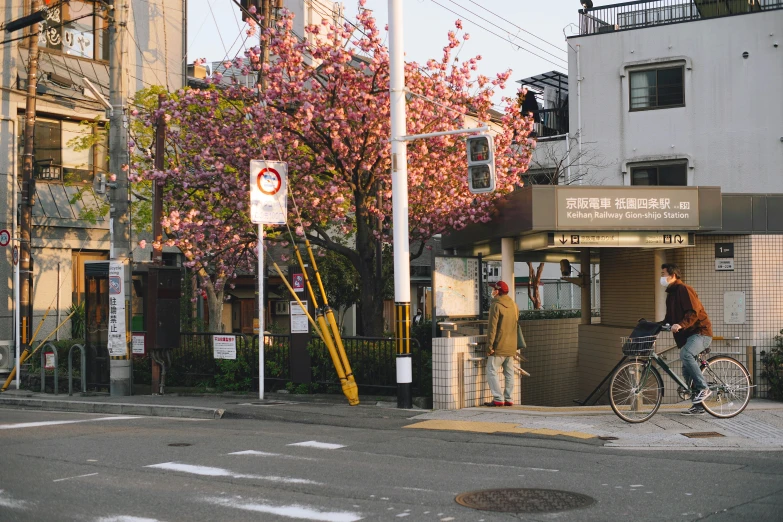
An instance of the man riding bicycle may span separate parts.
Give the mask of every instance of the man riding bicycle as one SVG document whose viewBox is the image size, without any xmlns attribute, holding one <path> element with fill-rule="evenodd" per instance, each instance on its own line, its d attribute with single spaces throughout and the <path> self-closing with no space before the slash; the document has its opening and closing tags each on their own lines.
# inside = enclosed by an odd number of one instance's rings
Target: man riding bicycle
<svg viewBox="0 0 783 522">
<path fill-rule="evenodd" d="M 702 403 L 712 393 L 703 377 L 695 357 L 710 346 L 713 334 L 711 323 L 702 304 L 693 288 L 682 282 L 680 269 L 674 264 L 668 263 L 662 265 L 660 283 L 666 287 L 666 315 L 663 323 L 672 325 L 671 330 L 674 335 L 675 342 L 680 349 L 680 359 L 682 363 L 682 372 L 686 382 L 692 381 L 693 394 L 692 399 L 693 406 L 681 414 L 686 415 L 701 415 L 705 413 Z"/>
</svg>

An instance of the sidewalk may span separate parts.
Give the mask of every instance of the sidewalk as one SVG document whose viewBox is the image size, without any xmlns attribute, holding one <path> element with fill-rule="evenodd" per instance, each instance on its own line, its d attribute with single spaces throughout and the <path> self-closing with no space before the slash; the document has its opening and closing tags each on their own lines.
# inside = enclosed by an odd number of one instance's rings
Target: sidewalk
<svg viewBox="0 0 783 522">
<path fill-rule="evenodd" d="M 553 437 L 623 449 L 684 449 L 783 450 L 783 403 L 757 399 L 752 401 L 743 413 L 733 419 L 718 419 L 710 416 L 688 417 L 680 415 L 686 404 L 664 405 L 651 420 L 641 424 L 629 424 L 616 417 L 608 406 L 574 407 L 550 407 L 518 406 L 507 408 L 470 408 L 459 410 L 397 410 L 395 397 L 362 397 L 360 406 L 351 407 L 341 395 L 297 395 L 270 393 L 261 401 L 257 395 L 225 394 L 173 394 L 160 396 L 140 395 L 125 397 L 56 395 L 10 390 L 0 395 L 0 408 L 18 408 L 36 410 L 209 419 L 251 419 L 375 429 L 412 429 L 505 434 L 511 436 Z"/>
</svg>

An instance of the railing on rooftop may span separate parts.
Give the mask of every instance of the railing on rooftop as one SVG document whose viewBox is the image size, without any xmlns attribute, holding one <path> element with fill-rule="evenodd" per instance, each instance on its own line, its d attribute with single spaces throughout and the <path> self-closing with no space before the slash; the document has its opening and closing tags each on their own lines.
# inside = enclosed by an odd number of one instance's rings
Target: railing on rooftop
<svg viewBox="0 0 783 522">
<path fill-rule="evenodd" d="M 646 0 L 622 3 L 579 10 L 580 16 L 580 35 L 588 35 L 643 28 L 647 27 L 692 21 L 772 10 L 783 9 L 783 0 Z"/>
<path fill-rule="evenodd" d="M 535 133 L 538 138 L 547 138 L 556 136 L 561 137 L 568 134 L 569 122 L 569 115 L 568 108 L 562 108 L 560 109 L 542 109 L 538 111 L 540 122 L 536 122 L 534 126 Z"/>
</svg>

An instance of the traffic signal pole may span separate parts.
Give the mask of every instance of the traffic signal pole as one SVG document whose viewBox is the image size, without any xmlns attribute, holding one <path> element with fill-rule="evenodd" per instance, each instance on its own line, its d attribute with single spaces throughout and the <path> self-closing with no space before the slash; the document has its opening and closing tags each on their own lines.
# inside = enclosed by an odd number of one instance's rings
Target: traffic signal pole
<svg viewBox="0 0 783 522">
<path fill-rule="evenodd" d="M 393 253 L 395 308 L 395 323 L 397 350 L 396 373 L 399 408 L 412 408 L 411 384 L 412 380 L 412 363 L 410 349 L 410 255 L 408 221 L 407 144 L 404 138 L 406 131 L 406 101 L 403 35 L 403 0 L 388 0 L 389 17 L 390 90 L 391 140 L 391 167 L 393 210 Z"/>
</svg>

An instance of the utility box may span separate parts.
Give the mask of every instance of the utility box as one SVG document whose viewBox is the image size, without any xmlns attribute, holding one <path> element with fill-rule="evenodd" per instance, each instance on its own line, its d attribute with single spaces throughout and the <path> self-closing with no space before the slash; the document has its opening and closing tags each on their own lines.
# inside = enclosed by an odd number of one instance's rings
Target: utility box
<svg viewBox="0 0 783 522">
<path fill-rule="evenodd" d="M 147 278 L 145 330 L 146 328 L 146 346 L 148 351 L 155 350 L 168 350 L 180 347 L 180 308 L 181 286 L 181 269 L 172 267 L 149 267 Z"/>
</svg>

